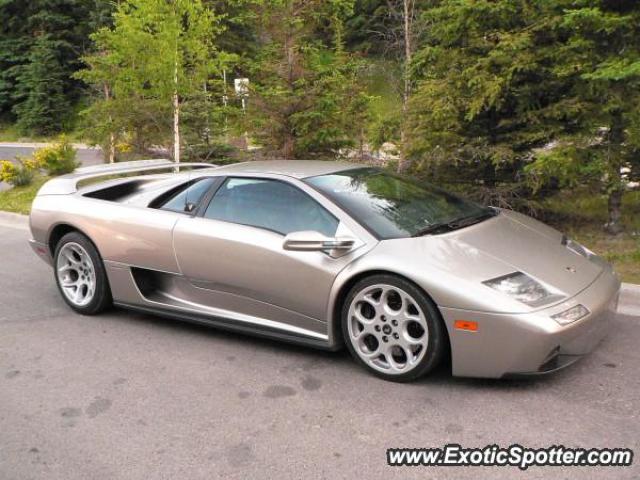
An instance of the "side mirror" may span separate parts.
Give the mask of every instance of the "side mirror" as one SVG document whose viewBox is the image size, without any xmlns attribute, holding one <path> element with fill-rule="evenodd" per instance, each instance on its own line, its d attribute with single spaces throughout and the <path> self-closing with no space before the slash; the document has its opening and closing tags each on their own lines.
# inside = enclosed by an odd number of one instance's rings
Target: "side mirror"
<svg viewBox="0 0 640 480">
<path fill-rule="evenodd" d="M 285 250 L 296 251 L 314 251 L 337 252 L 345 252 L 350 250 L 355 243 L 354 239 L 346 237 L 327 237 L 316 231 L 301 231 L 297 232 L 293 232 L 287 235 L 284 240 L 283 247 Z"/>
<path fill-rule="evenodd" d="M 184 211 L 188 213 L 192 213 L 195 209 L 197 205 L 195 203 L 187 202 L 185 206 Z"/>
</svg>

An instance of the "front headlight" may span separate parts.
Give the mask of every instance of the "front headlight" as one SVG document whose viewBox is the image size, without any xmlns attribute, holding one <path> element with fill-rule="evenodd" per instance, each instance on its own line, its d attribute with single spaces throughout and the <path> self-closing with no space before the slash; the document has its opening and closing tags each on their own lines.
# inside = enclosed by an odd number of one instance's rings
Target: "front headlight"
<svg viewBox="0 0 640 480">
<path fill-rule="evenodd" d="M 590 313 L 588 309 L 584 306 L 580 304 L 552 316 L 552 318 L 558 322 L 559 324 L 564 326 L 581 319 L 586 316 Z"/>
<path fill-rule="evenodd" d="M 510 274 L 483 282 L 486 285 L 496 290 L 509 296 L 515 300 L 530 306 L 540 306 L 562 298 L 561 296 L 551 292 L 538 282 L 522 272 L 515 272 Z"/>
</svg>

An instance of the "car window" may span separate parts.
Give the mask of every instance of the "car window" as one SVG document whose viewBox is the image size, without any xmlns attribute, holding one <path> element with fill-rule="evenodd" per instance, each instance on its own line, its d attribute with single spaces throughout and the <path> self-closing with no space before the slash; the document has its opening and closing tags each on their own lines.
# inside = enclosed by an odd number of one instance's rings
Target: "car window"
<svg viewBox="0 0 640 480">
<path fill-rule="evenodd" d="M 309 196 L 298 188 L 281 181 L 265 179 L 239 178 L 230 178 L 222 185 L 213 198 L 204 215 L 207 218 L 237 223 L 267 229 L 285 235 L 291 232 L 309 230 L 317 231 L 327 236 L 334 236 L 338 226 L 338 220 Z"/>
<path fill-rule="evenodd" d="M 204 195 L 214 183 L 216 179 L 210 177 L 189 182 L 176 191 L 170 198 L 160 205 L 161 209 L 179 212 L 186 212 L 185 208 L 188 202 L 197 206 Z"/>
</svg>

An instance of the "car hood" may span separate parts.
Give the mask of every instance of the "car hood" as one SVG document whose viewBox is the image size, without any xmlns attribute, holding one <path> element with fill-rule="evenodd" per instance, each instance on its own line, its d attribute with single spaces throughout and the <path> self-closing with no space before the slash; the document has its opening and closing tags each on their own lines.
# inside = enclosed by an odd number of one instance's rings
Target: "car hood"
<svg viewBox="0 0 640 480">
<path fill-rule="evenodd" d="M 563 235 L 554 229 L 524 215 L 509 211 L 501 211 L 501 214 L 480 223 L 444 234 L 382 241 L 372 253 L 380 259 L 393 259 L 394 265 L 388 267 L 408 276 L 430 293 L 438 305 L 481 311 L 526 312 L 536 309 L 512 300 L 505 295 L 486 286 L 482 282 L 517 271 L 525 273 L 563 297 L 559 302 L 575 295 L 587 287 L 598 277 L 606 263 L 597 257 L 586 258 L 567 248 L 562 242 Z"/>
</svg>

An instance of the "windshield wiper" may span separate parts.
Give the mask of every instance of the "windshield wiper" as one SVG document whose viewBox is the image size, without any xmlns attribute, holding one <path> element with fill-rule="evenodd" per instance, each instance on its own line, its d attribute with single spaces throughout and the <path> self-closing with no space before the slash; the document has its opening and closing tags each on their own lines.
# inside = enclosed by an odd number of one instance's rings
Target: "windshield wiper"
<svg viewBox="0 0 640 480">
<path fill-rule="evenodd" d="M 419 230 L 411 236 L 413 237 L 418 237 L 436 233 L 445 233 L 454 229 L 449 225 L 450 221 L 449 223 L 435 223 L 427 226 Z"/>
<path fill-rule="evenodd" d="M 430 234 L 443 233 L 463 228 L 480 222 L 486 219 L 496 216 L 499 212 L 495 210 L 489 209 L 479 214 L 458 218 L 448 222 L 436 223 L 427 226 L 417 231 L 412 237 L 418 237 L 428 235 Z"/>
</svg>

